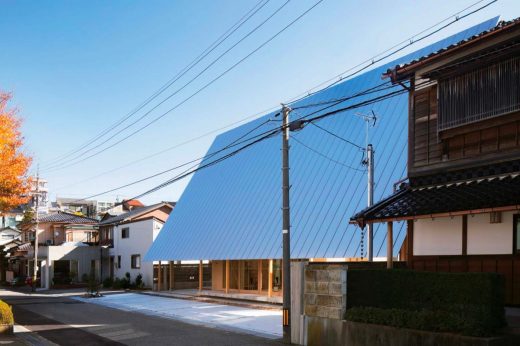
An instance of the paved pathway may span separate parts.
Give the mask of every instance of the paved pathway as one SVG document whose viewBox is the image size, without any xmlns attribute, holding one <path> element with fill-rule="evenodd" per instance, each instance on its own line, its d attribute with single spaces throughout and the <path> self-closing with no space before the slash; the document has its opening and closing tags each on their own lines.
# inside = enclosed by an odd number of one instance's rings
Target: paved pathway
<svg viewBox="0 0 520 346">
<path fill-rule="evenodd" d="M 215 327 L 228 330 L 234 330 L 275 339 L 282 337 L 281 310 L 263 310 L 203 302 L 131 293 L 109 295 L 99 298 L 88 299 L 78 297 L 72 298 L 85 302 L 97 304 L 122 310 L 142 313 L 147 315 L 170 318 L 190 323 Z"/>
<path fill-rule="evenodd" d="M 15 345 L 24 344 L 41 346 L 46 345 L 54 346 L 59 345 L 95 346 L 102 345 L 110 346 L 123 345 L 139 346 L 160 345 L 198 346 L 205 345 L 247 346 L 268 345 L 281 345 L 279 340 L 268 339 L 246 333 L 216 328 L 206 323 L 201 323 L 197 325 L 158 315 L 143 315 L 142 310 L 135 310 L 129 307 L 125 310 L 109 307 L 96 303 L 87 303 L 59 294 L 27 293 L 0 290 L 0 298 L 12 306 L 18 331 Z M 0 338 L 0 345 L 5 341 L 12 341 Z"/>
</svg>

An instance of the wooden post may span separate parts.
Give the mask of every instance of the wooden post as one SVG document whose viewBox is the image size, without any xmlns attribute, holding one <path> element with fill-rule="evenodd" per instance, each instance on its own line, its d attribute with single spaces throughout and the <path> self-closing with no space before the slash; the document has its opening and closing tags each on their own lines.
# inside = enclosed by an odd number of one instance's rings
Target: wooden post
<svg viewBox="0 0 520 346">
<path fill-rule="evenodd" d="M 202 291 L 203 287 L 203 262 L 201 259 L 199 262 L 199 291 Z"/>
<path fill-rule="evenodd" d="M 272 295 L 273 274 L 273 260 L 271 259 L 269 260 L 268 273 L 268 297 L 271 297 Z"/>
<path fill-rule="evenodd" d="M 225 293 L 229 293 L 230 279 L 230 261 L 228 260 L 226 260 L 225 265 Z"/>
<path fill-rule="evenodd" d="M 393 224 L 391 221 L 387 223 L 387 269 L 392 269 L 393 267 Z"/>
<path fill-rule="evenodd" d="M 462 255 L 467 255 L 467 233 L 468 229 L 467 224 L 468 222 L 467 215 L 463 215 L 462 218 Z"/>
<path fill-rule="evenodd" d="M 258 260 L 258 282 L 257 286 L 258 290 L 258 294 L 261 294 L 262 292 L 262 260 Z"/>
<path fill-rule="evenodd" d="M 173 290 L 174 288 L 174 263 L 175 262 L 171 261 L 169 263 L 169 290 Z"/>
<path fill-rule="evenodd" d="M 162 268 L 161 261 L 159 261 L 158 268 L 158 276 L 157 291 L 161 291 L 162 281 Z"/>
<path fill-rule="evenodd" d="M 407 262 L 409 269 L 413 269 L 413 248 L 414 228 L 414 220 L 408 220 L 407 223 Z"/>
</svg>

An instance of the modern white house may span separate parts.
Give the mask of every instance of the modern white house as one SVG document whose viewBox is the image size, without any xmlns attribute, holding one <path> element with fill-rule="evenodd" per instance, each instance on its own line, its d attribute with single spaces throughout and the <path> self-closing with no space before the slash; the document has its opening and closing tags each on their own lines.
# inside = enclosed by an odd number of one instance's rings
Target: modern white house
<svg viewBox="0 0 520 346">
<path fill-rule="evenodd" d="M 154 279 L 152 262 L 143 263 L 142 259 L 161 230 L 169 215 L 173 209 L 173 205 L 167 202 L 162 202 L 148 206 L 138 207 L 122 214 L 114 216 L 106 214 L 100 222 L 101 246 L 108 248 L 108 257 L 103 256 L 103 278 L 124 278 L 126 273 L 130 273 L 132 282 L 140 273 L 145 287 L 153 287 L 153 281 Z"/>
</svg>

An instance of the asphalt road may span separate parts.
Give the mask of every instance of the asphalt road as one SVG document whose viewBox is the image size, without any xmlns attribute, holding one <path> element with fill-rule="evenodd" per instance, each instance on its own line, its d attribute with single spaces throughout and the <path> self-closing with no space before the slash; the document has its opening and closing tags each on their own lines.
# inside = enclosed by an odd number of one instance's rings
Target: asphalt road
<svg viewBox="0 0 520 346">
<path fill-rule="evenodd" d="M 16 323 L 31 331 L 32 339 L 39 338 L 40 342 L 48 340 L 50 344 L 65 345 L 205 345 L 282 345 L 279 341 L 198 325 L 187 324 L 179 321 L 151 316 L 131 311 L 123 311 L 105 307 L 94 304 L 84 303 L 65 297 L 57 297 L 0 290 L 0 298 L 13 306 L 13 311 Z"/>
</svg>

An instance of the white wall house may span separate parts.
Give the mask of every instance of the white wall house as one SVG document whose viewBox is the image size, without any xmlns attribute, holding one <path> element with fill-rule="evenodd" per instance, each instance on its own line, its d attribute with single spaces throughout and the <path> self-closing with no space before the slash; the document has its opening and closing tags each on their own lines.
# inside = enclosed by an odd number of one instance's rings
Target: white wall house
<svg viewBox="0 0 520 346">
<path fill-rule="evenodd" d="M 134 282 L 136 277 L 141 274 L 145 287 L 153 287 L 153 262 L 143 262 L 144 256 L 160 231 L 173 207 L 167 203 L 160 203 L 149 206 L 138 208 L 123 214 L 115 216 L 106 216 L 100 221 L 101 243 L 108 247 L 108 257 L 103 259 L 104 277 L 119 278 L 124 278 L 126 273 L 130 273 L 131 281 Z"/>
<path fill-rule="evenodd" d="M 153 218 L 147 220 L 125 223 L 114 227 L 114 247 L 108 251 L 113 258 L 114 268 L 114 277 L 123 278 L 128 271 L 133 282 L 140 273 L 142 276 L 145 287 L 152 287 L 153 281 L 153 264 L 150 262 L 143 263 L 144 255 L 155 239 L 157 235 L 162 228 L 164 222 Z"/>
</svg>

